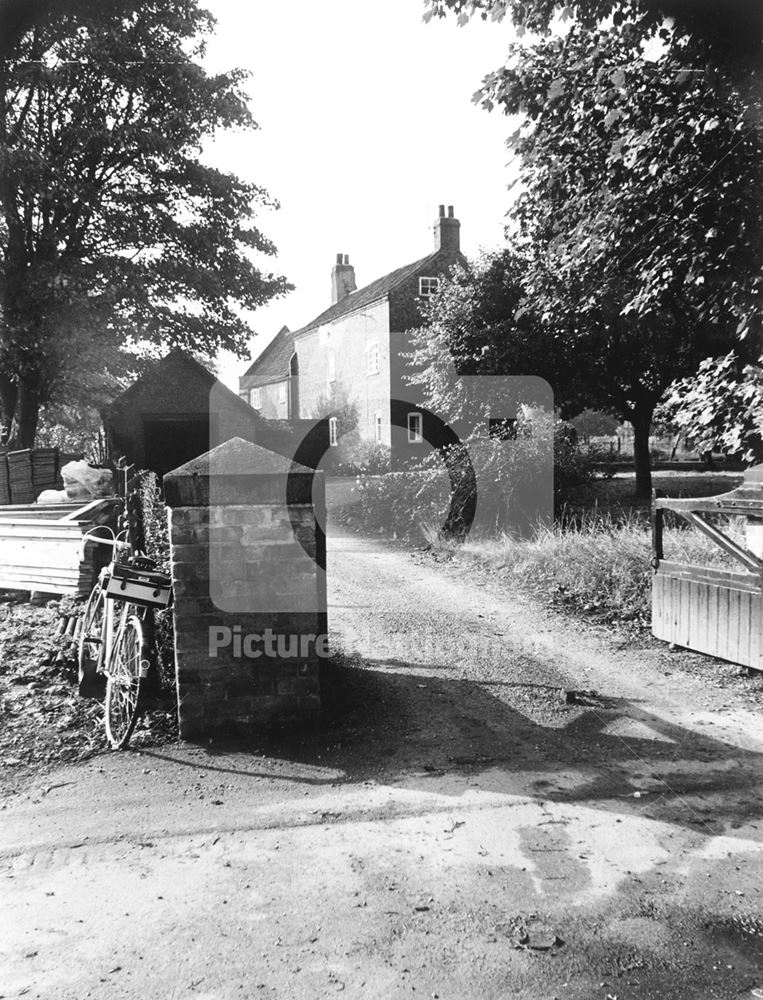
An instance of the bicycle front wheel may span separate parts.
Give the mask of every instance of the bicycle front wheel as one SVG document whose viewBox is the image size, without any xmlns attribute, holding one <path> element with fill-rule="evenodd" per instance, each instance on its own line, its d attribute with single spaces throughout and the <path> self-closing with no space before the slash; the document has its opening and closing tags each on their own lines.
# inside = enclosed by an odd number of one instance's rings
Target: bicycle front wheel
<svg viewBox="0 0 763 1000">
<path fill-rule="evenodd" d="M 141 690 L 148 666 L 145 656 L 143 628 L 138 618 L 130 617 L 118 630 L 111 658 L 107 670 L 106 705 L 105 720 L 107 737 L 113 749 L 122 749 L 126 747 L 135 727 L 141 709 Z"/>
</svg>

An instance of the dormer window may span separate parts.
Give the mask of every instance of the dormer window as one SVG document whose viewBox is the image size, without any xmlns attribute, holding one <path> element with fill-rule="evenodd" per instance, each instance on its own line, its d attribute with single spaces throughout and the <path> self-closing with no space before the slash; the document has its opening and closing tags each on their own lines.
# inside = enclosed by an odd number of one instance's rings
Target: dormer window
<svg viewBox="0 0 763 1000">
<path fill-rule="evenodd" d="M 419 296 L 423 298 L 427 298 L 431 297 L 437 293 L 439 289 L 439 278 L 435 277 L 419 277 Z"/>
</svg>

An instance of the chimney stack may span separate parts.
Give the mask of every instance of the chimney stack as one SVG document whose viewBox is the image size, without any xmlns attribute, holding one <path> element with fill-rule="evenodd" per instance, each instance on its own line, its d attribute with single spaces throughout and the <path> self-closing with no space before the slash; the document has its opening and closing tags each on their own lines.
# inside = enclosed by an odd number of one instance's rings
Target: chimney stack
<svg viewBox="0 0 763 1000">
<path fill-rule="evenodd" d="M 456 256 L 460 251 L 460 221 L 454 217 L 453 205 L 448 207 L 446 216 L 445 205 L 439 205 L 439 216 L 434 225 L 435 241 L 435 251 L 441 251 L 450 256 Z"/>
<path fill-rule="evenodd" d="M 349 261 L 349 256 L 338 253 L 336 256 L 336 262 L 331 272 L 332 286 L 332 304 L 337 303 L 356 289 L 355 275 L 354 268 Z"/>
</svg>

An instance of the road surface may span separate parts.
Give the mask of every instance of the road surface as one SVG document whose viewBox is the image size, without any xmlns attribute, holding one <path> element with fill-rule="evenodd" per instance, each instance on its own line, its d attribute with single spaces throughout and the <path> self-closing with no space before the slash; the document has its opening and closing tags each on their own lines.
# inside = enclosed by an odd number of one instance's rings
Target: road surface
<svg viewBox="0 0 763 1000">
<path fill-rule="evenodd" d="M 749 997 L 763 984 L 761 726 L 743 693 L 672 669 L 670 651 L 655 646 L 637 650 L 570 623 L 482 578 L 397 547 L 332 530 L 329 539 L 330 620 L 333 641 L 351 664 L 327 670 L 326 723 L 320 730 L 242 745 L 172 746 L 136 753 L 110 754 L 47 774 L 3 801 L 1 815 L 0 996 L 70 1000 L 155 997 L 218 1000 L 243 997 L 483 1000 L 574 1000 L 642 998 L 673 1000 Z"/>
</svg>

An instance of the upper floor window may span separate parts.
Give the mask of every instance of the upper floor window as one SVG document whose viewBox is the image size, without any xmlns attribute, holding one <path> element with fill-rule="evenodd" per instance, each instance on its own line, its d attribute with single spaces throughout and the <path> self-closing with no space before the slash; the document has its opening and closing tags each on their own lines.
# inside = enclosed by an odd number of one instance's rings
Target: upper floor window
<svg viewBox="0 0 763 1000">
<path fill-rule="evenodd" d="M 336 446 L 338 442 L 338 421 L 336 417 L 331 417 L 329 420 L 329 440 L 330 446 Z"/>
<path fill-rule="evenodd" d="M 420 297 L 430 297 L 436 294 L 439 289 L 439 278 L 435 277 L 419 277 L 419 293 Z"/>
<path fill-rule="evenodd" d="M 408 443 L 421 443 L 423 440 L 423 433 L 422 416 L 421 412 L 412 412 L 408 414 L 407 421 Z"/>
<path fill-rule="evenodd" d="M 367 374 L 371 375 L 379 373 L 379 350 L 377 342 L 368 346 L 366 355 L 367 363 Z"/>
<path fill-rule="evenodd" d="M 287 402 L 287 383 L 280 383 L 278 393 L 278 401 L 283 404 Z"/>
<path fill-rule="evenodd" d="M 260 387 L 250 389 L 249 396 L 249 402 L 251 407 L 255 409 L 262 409 L 262 391 Z"/>
<path fill-rule="evenodd" d="M 336 363 L 335 356 L 333 352 L 329 352 L 328 357 L 328 381 L 333 383 L 336 379 Z"/>
</svg>

